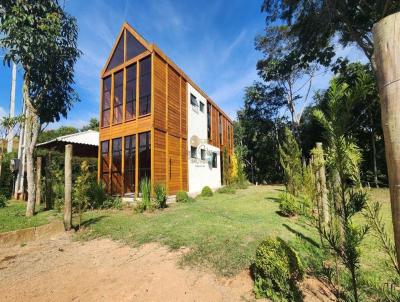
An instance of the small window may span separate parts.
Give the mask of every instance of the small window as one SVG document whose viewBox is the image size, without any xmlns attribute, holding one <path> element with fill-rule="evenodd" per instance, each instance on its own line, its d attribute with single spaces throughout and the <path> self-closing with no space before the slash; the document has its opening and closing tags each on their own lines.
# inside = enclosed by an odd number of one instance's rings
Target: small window
<svg viewBox="0 0 400 302">
<path fill-rule="evenodd" d="M 217 154 L 218 153 L 214 152 L 212 154 L 212 166 L 213 168 L 217 168 Z"/>
<path fill-rule="evenodd" d="M 206 154 L 205 150 L 203 149 L 201 149 L 201 160 L 205 160 Z"/>
<path fill-rule="evenodd" d="M 200 104 L 200 111 L 203 112 L 204 112 L 204 110 L 205 106 L 203 102 L 198 103 Z"/>
<path fill-rule="evenodd" d="M 197 107 L 198 105 L 196 97 L 192 94 L 190 96 L 190 101 L 191 105 Z"/>
<path fill-rule="evenodd" d="M 196 154 L 197 152 L 197 148 L 192 146 L 191 147 L 191 158 L 196 158 L 197 157 Z"/>
</svg>

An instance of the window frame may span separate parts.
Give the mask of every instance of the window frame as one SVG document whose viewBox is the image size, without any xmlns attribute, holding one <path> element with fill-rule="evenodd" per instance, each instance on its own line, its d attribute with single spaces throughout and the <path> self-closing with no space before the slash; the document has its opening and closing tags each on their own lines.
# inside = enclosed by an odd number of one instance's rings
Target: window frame
<svg viewBox="0 0 400 302">
<path fill-rule="evenodd" d="M 137 149 L 136 138 L 136 134 L 132 134 L 124 137 L 124 193 L 135 193 L 136 187 L 136 157 Z M 131 183 L 127 183 L 127 176 L 129 173 L 132 177 L 132 181 Z M 132 157 L 132 166 L 129 165 L 129 161 L 128 157 Z M 129 146 L 128 142 L 128 138 L 129 139 L 131 140 L 131 144 Z"/>
<path fill-rule="evenodd" d="M 191 160 L 192 159 L 197 159 L 197 148 L 193 146 L 191 146 L 190 153 Z"/>
<path fill-rule="evenodd" d="M 116 137 L 111 140 L 112 144 L 111 145 L 111 194 L 116 194 L 121 193 L 122 189 L 122 187 L 117 188 L 116 192 L 115 190 L 114 192 L 114 174 L 115 176 L 120 178 L 121 182 L 121 186 L 123 186 L 122 181 L 122 150 L 123 152 L 122 143 L 122 137 Z M 115 167 L 115 162 L 116 152 L 119 159 L 119 165 L 116 169 Z M 117 141 L 119 141 L 119 149 L 114 149 L 115 143 Z"/>
<path fill-rule="evenodd" d="M 201 150 L 200 155 L 201 160 L 205 161 L 206 159 L 206 150 L 204 149 L 199 149 Z"/>
<path fill-rule="evenodd" d="M 113 87 L 114 85 L 112 98 L 113 100 L 112 104 L 113 109 L 112 124 L 114 125 L 119 124 L 123 122 L 123 117 L 124 113 L 123 111 L 123 107 L 124 99 L 123 101 L 124 95 L 124 82 L 125 78 L 124 73 L 124 69 L 123 69 L 116 71 L 113 75 Z M 121 100 L 119 104 L 115 105 L 116 104 L 115 99 L 116 101 L 116 88 L 120 88 L 121 90 Z M 116 83 L 116 78 L 118 74 L 118 77 L 121 73 L 122 77 L 121 84 L 117 87 L 115 83 Z M 120 110 L 121 111 L 120 120 L 116 120 L 116 110 Z"/>
<path fill-rule="evenodd" d="M 138 91 L 139 99 L 138 97 L 139 103 L 139 112 L 138 117 L 146 116 L 151 114 L 152 90 L 152 60 L 151 55 L 149 55 L 142 59 L 138 62 L 139 66 L 139 93 Z M 148 76 L 149 84 L 149 93 L 144 95 L 142 95 L 143 82 L 143 78 L 147 77 L 145 76 Z M 144 60 L 149 60 L 150 62 L 150 66 L 148 72 L 144 73 L 142 73 L 142 65 Z M 142 112 L 142 107 L 143 101 L 142 103 L 143 98 L 146 98 L 147 106 L 146 105 L 147 111 L 143 113 Z"/>
<path fill-rule="evenodd" d="M 218 168 L 218 165 L 217 152 L 212 152 L 212 168 Z"/>
<path fill-rule="evenodd" d="M 199 101 L 199 107 L 201 112 L 204 113 L 204 109 L 205 105 L 202 101 Z"/>
<path fill-rule="evenodd" d="M 125 84 L 125 113 L 124 111 L 125 117 L 125 121 L 129 121 L 134 120 L 136 119 L 137 111 L 136 113 L 137 95 L 138 90 L 137 87 L 138 81 L 137 77 L 138 69 L 138 63 L 136 62 L 125 68 L 125 80 L 124 78 Z M 130 83 L 133 83 L 133 91 L 134 89 L 133 99 L 128 101 L 128 97 L 129 93 L 128 92 L 128 87 Z M 128 72 L 131 68 L 134 69 L 134 78 L 128 81 Z M 131 104 L 132 102 L 132 107 L 133 111 L 131 117 L 128 117 L 128 104 Z"/>
<path fill-rule="evenodd" d="M 194 94 L 190 93 L 190 104 L 194 107 L 199 107 L 199 105 L 197 101 L 197 98 Z"/>
<path fill-rule="evenodd" d="M 112 87 L 113 83 L 112 82 L 112 75 L 110 75 L 102 79 L 102 90 L 101 118 L 101 127 L 109 127 L 111 123 L 111 113 Z M 105 93 L 108 92 L 109 94 L 109 99 L 108 106 L 109 107 L 105 108 Z M 104 123 L 104 117 L 106 112 L 108 112 L 108 123 L 106 126 Z M 109 90 L 105 90 L 105 83 L 108 79 L 110 82 L 109 86 Z"/>
<path fill-rule="evenodd" d="M 150 181 L 151 177 L 151 146 L 151 131 L 146 131 L 148 132 L 144 132 L 137 134 L 139 135 L 139 139 L 137 148 L 138 156 L 138 184 L 139 184 L 138 188 L 140 191 L 140 183 L 142 179 L 142 174 L 143 170 L 147 171 L 147 176 Z M 148 163 L 148 167 L 143 168 L 142 165 L 143 164 L 141 150 L 143 146 L 146 150 L 148 158 L 147 157 Z M 142 137 L 143 137 L 146 136 L 146 143 L 142 146 L 141 141 Z"/>
</svg>

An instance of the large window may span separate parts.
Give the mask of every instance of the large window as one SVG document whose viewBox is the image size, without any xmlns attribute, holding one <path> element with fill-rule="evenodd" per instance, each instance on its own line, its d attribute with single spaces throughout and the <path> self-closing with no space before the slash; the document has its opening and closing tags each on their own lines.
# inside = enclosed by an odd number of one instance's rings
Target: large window
<svg viewBox="0 0 400 302">
<path fill-rule="evenodd" d="M 207 135 L 208 139 L 211 139 L 211 104 L 209 103 L 207 103 Z"/>
<path fill-rule="evenodd" d="M 139 114 L 141 115 L 145 115 L 150 113 L 151 107 L 151 58 L 150 56 L 140 61 L 140 65 L 139 69 L 140 73 L 139 90 Z"/>
<path fill-rule="evenodd" d="M 119 40 L 116 48 L 113 54 L 109 64 L 107 67 L 107 71 L 108 71 L 124 63 L 124 35 L 122 35 Z"/>
<path fill-rule="evenodd" d="M 103 182 L 103 183 L 108 190 L 109 186 L 109 141 L 105 141 L 101 142 L 101 163 L 100 167 L 101 179 Z"/>
<path fill-rule="evenodd" d="M 110 76 L 104 79 L 103 80 L 103 86 L 102 107 L 102 111 L 101 126 L 104 127 L 109 126 L 110 122 L 110 114 L 111 94 L 111 78 Z"/>
<path fill-rule="evenodd" d="M 146 177 L 150 180 L 151 174 L 151 137 L 150 132 L 146 132 L 144 133 L 140 133 L 139 136 L 139 184 L 142 179 Z"/>
<path fill-rule="evenodd" d="M 123 102 L 123 71 L 120 71 L 115 74 L 114 79 L 114 93 L 113 114 L 113 124 L 120 123 L 122 122 Z"/>
<path fill-rule="evenodd" d="M 122 140 L 121 138 L 117 138 L 112 140 L 112 162 L 111 177 L 112 181 L 111 186 L 111 192 L 112 194 L 121 193 L 122 189 Z"/>
<path fill-rule="evenodd" d="M 137 65 L 135 64 L 130 66 L 126 69 L 126 108 L 125 119 L 128 120 L 135 118 L 136 114 L 136 83 Z"/>
<path fill-rule="evenodd" d="M 125 137 L 125 141 L 124 170 L 125 192 L 127 193 L 131 193 L 135 192 L 135 181 L 136 155 L 136 135 L 131 135 L 133 136 L 129 136 Z"/>
<path fill-rule="evenodd" d="M 126 60 L 128 60 L 135 57 L 136 56 L 145 51 L 145 49 L 143 45 L 133 36 L 132 35 L 129 31 L 126 31 L 126 57 L 127 55 Z"/>
</svg>

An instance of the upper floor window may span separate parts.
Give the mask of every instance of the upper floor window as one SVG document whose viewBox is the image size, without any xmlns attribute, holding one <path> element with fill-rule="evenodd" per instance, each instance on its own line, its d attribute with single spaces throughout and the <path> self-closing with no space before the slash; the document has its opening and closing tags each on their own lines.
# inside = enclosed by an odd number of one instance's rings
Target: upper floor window
<svg viewBox="0 0 400 302">
<path fill-rule="evenodd" d="M 191 147 L 191 151 L 190 155 L 191 153 L 191 158 L 195 158 L 193 159 L 197 158 L 197 148 L 192 146 Z"/>
<path fill-rule="evenodd" d="M 204 107 L 205 107 L 204 103 L 200 101 L 199 103 L 200 105 L 200 111 L 203 112 L 204 112 Z"/>
<path fill-rule="evenodd" d="M 150 56 L 140 61 L 139 70 L 140 74 L 139 85 L 139 115 L 145 115 L 150 113 L 151 109 L 151 58 Z"/>
<path fill-rule="evenodd" d="M 101 126 L 104 127 L 109 126 L 110 122 L 110 116 L 111 96 L 111 78 L 110 76 L 104 79 L 103 80 L 103 88 L 102 103 L 102 107 Z"/>
<path fill-rule="evenodd" d="M 114 92 L 113 113 L 113 124 L 120 123 L 122 122 L 123 104 L 123 71 L 120 71 L 115 74 L 114 79 Z"/>
<path fill-rule="evenodd" d="M 206 151 L 203 149 L 201 149 L 201 160 L 205 160 L 206 158 Z"/>
<path fill-rule="evenodd" d="M 132 59 L 141 53 L 145 51 L 145 47 L 128 31 L 126 31 L 126 60 Z"/>
<path fill-rule="evenodd" d="M 113 53 L 110 61 L 107 67 L 107 71 L 108 71 L 124 63 L 124 34 L 122 34 L 115 49 L 114 53 Z"/>
<path fill-rule="evenodd" d="M 136 86 L 137 80 L 136 82 L 137 74 L 137 66 L 138 65 L 134 64 L 126 68 L 126 99 L 125 118 L 126 120 L 130 120 L 136 117 Z"/>
<path fill-rule="evenodd" d="M 191 105 L 196 107 L 198 106 L 197 99 L 193 94 L 190 94 L 190 101 Z"/>
<path fill-rule="evenodd" d="M 213 168 L 217 168 L 217 154 L 218 153 L 214 152 L 212 154 L 212 166 Z"/>
</svg>

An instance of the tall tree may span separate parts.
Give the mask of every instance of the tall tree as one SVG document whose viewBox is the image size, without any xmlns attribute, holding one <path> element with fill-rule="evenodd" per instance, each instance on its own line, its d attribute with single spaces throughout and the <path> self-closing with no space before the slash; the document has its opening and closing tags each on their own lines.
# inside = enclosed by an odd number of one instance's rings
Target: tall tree
<svg viewBox="0 0 400 302">
<path fill-rule="evenodd" d="M 36 1 L 22 0 L 1 0 L 0 5 L 0 46 L 7 50 L 4 60 L 8 65 L 12 61 L 22 66 L 24 72 L 23 81 L 23 95 L 26 108 L 26 117 L 25 122 L 26 132 L 25 143 L 27 167 L 28 197 L 26 216 L 34 215 L 35 199 L 34 166 L 33 155 L 40 129 L 42 124 L 59 120 L 61 116 L 65 117 L 73 104 L 78 98 L 73 88 L 74 78 L 74 65 L 80 54 L 77 48 L 77 37 L 78 33 L 76 20 L 62 9 L 57 0 L 40 0 Z"/>
<path fill-rule="evenodd" d="M 283 24 L 289 27 L 289 36 L 294 42 L 288 56 L 296 57 L 296 62 L 306 67 L 315 62 L 324 66 L 334 65 L 335 69 L 344 61 L 339 58 L 335 58 L 337 49 L 334 42 L 338 41 L 343 47 L 353 44 L 358 46 L 369 60 L 375 70 L 378 70 L 378 74 L 381 84 L 379 85 L 381 94 L 382 124 L 384 129 L 385 148 L 389 171 L 389 184 L 391 188 L 391 199 L 394 231 L 398 263 L 400 263 L 400 221 L 397 217 L 400 213 L 400 196 L 398 190 L 400 175 L 400 168 L 398 162 L 398 133 L 400 129 L 400 115 L 394 113 L 398 106 L 398 95 L 394 93 L 387 93 L 387 85 L 392 84 L 398 85 L 398 73 L 395 69 L 398 65 L 398 37 L 394 28 L 398 28 L 398 19 L 393 16 L 389 21 L 387 17 L 400 11 L 400 0 L 354 0 L 350 1 L 336 0 L 263 0 L 262 10 L 266 15 L 266 22 L 267 28 L 274 28 Z M 377 64 L 375 56 L 378 50 L 378 59 L 381 64 Z M 374 38 L 371 31 L 376 24 Z M 396 48 L 395 52 L 387 52 L 392 48 Z M 395 110 L 387 110 L 391 107 Z M 391 165 L 396 167 L 391 169 Z"/>
</svg>

